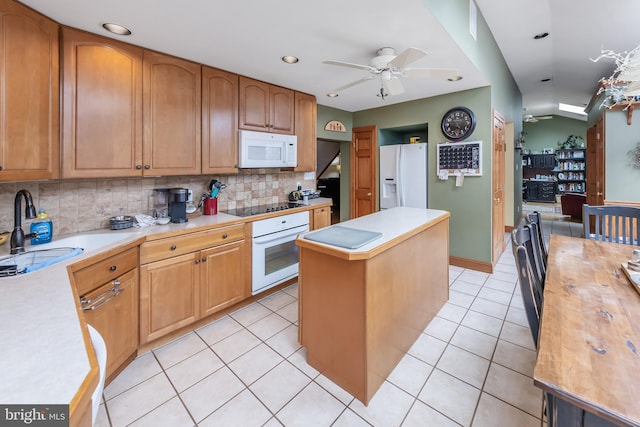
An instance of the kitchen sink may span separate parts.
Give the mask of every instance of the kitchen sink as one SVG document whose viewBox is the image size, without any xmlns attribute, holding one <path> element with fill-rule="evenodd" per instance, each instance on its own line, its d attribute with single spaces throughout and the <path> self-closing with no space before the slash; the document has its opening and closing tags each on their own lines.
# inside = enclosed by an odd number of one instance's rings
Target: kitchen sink
<svg viewBox="0 0 640 427">
<path fill-rule="evenodd" d="M 18 254 L 10 255 L 0 258 L 0 277 L 7 277 L 31 272 L 54 264 L 80 254 L 85 250 L 78 247 L 58 247 L 54 248 L 33 250 Z"/>
<path fill-rule="evenodd" d="M 58 248 L 82 248 L 85 250 L 92 250 L 115 242 L 129 237 L 130 236 L 122 233 L 102 233 L 86 233 L 57 238 L 54 235 L 54 240 L 50 243 L 31 246 L 31 251 Z"/>
<path fill-rule="evenodd" d="M 81 254 L 85 251 L 94 249 L 105 246 L 126 238 L 130 236 L 120 233 L 89 233 L 71 235 L 66 237 L 54 238 L 52 242 L 35 246 L 26 246 L 31 249 L 19 254 L 9 255 L 0 257 L 0 277 L 8 277 L 31 272 L 36 270 L 41 269 Z"/>
</svg>

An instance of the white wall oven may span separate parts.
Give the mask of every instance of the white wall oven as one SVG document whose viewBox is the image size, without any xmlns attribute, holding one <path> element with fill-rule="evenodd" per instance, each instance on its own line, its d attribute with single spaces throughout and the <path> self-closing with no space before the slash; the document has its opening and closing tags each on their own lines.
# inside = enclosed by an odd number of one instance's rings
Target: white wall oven
<svg viewBox="0 0 640 427">
<path fill-rule="evenodd" d="M 256 221 L 252 223 L 252 295 L 268 289 L 294 277 L 298 275 L 299 252 L 295 242 L 297 234 L 309 231 L 309 213 L 305 211 Z"/>
</svg>

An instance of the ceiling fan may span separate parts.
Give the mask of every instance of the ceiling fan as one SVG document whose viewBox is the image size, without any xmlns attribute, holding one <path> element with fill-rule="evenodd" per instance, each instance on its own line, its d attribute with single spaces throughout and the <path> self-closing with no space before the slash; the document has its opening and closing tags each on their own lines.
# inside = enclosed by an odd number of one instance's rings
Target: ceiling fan
<svg viewBox="0 0 640 427">
<path fill-rule="evenodd" d="M 457 70 L 453 69 L 431 68 L 405 68 L 410 64 L 422 58 L 428 54 L 425 51 L 417 48 L 409 48 L 395 56 L 395 49 L 388 47 L 384 47 L 377 50 L 376 55 L 368 65 L 356 64 L 347 62 L 331 60 L 322 62 L 326 64 L 354 68 L 364 70 L 371 74 L 360 79 L 335 89 L 336 93 L 378 77 L 379 77 L 381 82 L 381 87 L 379 95 L 383 98 L 388 95 L 397 95 L 403 93 L 405 90 L 399 78 L 404 77 L 451 78 L 457 75 Z"/>
<path fill-rule="evenodd" d="M 551 115 L 546 115 L 534 116 L 530 114 L 526 114 L 526 110 L 525 108 L 525 113 L 523 116 L 523 121 L 527 123 L 535 123 L 541 120 L 546 120 L 551 119 L 554 117 Z"/>
</svg>

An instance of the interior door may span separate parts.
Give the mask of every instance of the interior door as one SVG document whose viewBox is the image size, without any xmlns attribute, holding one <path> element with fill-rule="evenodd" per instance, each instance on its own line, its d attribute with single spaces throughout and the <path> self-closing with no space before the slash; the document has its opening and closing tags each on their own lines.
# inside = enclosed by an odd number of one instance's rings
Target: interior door
<svg viewBox="0 0 640 427">
<path fill-rule="evenodd" d="M 351 190 L 350 201 L 350 218 L 354 218 L 366 215 L 374 212 L 376 204 L 376 176 L 377 142 L 377 130 L 375 126 L 368 126 L 353 129 L 350 153 L 350 186 Z"/>
<path fill-rule="evenodd" d="M 604 205 L 604 147 L 605 142 L 604 137 L 604 113 L 597 120 L 595 125 L 587 130 L 586 170 L 587 205 Z"/>
<path fill-rule="evenodd" d="M 493 166 L 492 187 L 493 191 L 492 228 L 493 253 L 492 260 L 494 266 L 505 249 L 504 233 L 505 233 L 504 209 L 505 159 L 506 146 L 505 141 L 505 120 L 494 110 L 492 139 L 493 153 Z"/>
</svg>

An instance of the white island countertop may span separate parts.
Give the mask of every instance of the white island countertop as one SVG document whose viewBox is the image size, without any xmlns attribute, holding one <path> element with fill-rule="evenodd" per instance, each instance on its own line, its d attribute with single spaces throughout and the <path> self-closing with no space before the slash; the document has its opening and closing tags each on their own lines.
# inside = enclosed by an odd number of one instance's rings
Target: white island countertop
<svg viewBox="0 0 640 427">
<path fill-rule="evenodd" d="M 344 227 L 359 230 L 381 233 L 381 236 L 360 247 L 353 249 L 322 243 L 305 238 L 314 231 L 297 236 L 296 244 L 301 247 L 312 247 L 317 251 L 329 253 L 337 257 L 354 260 L 370 258 L 392 246 L 400 240 L 406 239 L 450 217 L 450 212 L 442 210 L 403 207 L 398 207 L 384 210 L 333 225 L 330 227 Z"/>
</svg>

